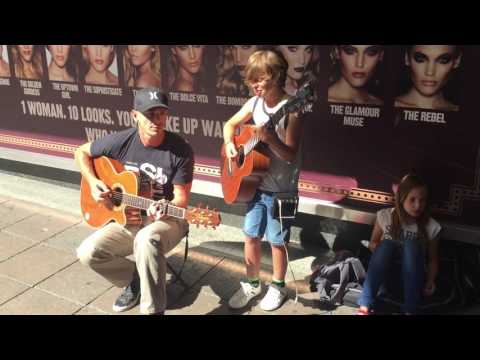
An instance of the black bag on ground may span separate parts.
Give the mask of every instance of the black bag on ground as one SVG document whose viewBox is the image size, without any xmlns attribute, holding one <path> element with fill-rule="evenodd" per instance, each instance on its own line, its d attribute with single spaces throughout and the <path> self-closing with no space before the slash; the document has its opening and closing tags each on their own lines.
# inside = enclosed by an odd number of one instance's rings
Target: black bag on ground
<svg viewBox="0 0 480 360">
<path fill-rule="evenodd" d="M 366 274 L 363 266 L 360 260 L 352 255 L 354 254 L 347 250 L 343 250 L 336 253 L 335 259 L 331 262 L 320 266 L 315 269 L 310 278 L 310 287 L 311 291 L 316 291 L 319 295 L 320 301 L 334 305 L 347 303 L 356 306 L 356 302 L 362 291 L 362 284 Z"/>
</svg>

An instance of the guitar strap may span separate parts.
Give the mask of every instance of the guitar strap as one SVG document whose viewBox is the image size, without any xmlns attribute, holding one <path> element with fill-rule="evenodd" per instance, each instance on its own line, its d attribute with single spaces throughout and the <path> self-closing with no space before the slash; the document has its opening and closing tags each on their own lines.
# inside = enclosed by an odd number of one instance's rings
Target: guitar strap
<svg viewBox="0 0 480 360">
<path fill-rule="evenodd" d="M 189 287 L 181 277 L 187 258 L 188 254 L 188 250 L 189 248 L 188 243 L 189 231 L 187 231 L 187 233 L 185 235 L 186 242 L 185 246 L 184 259 L 181 267 L 178 273 L 169 265 L 168 261 L 167 260 L 167 265 L 175 276 L 176 279 L 171 283 L 174 283 L 180 280 L 180 281 L 184 286 Z"/>
<path fill-rule="evenodd" d="M 267 112 L 265 108 L 265 102 L 263 98 L 263 102 L 262 104 L 263 108 L 263 112 L 270 118 L 271 121 L 272 116 L 276 114 L 281 111 L 283 112 L 283 115 L 285 118 L 283 126 L 283 129 L 286 130 L 288 126 L 289 119 L 288 112 L 287 114 L 283 105 L 276 113 L 272 114 Z M 255 110 L 258 102 L 260 99 L 260 97 L 257 97 L 254 103 L 253 110 L 252 108 L 252 112 L 253 114 Z M 275 125 L 274 125 L 272 121 L 270 123 L 270 127 L 273 129 Z M 283 101 L 283 100 L 284 99 L 280 100 Z"/>
<path fill-rule="evenodd" d="M 253 108 L 252 113 L 254 112 L 258 102 L 260 99 L 261 98 L 257 96 L 256 100 L 255 100 Z"/>
<path fill-rule="evenodd" d="M 188 242 L 189 232 L 188 230 L 185 236 L 186 242 L 185 246 L 184 259 L 180 270 L 178 274 L 178 276 L 179 278 L 184 268 L 184 266 L 186 262 L 188 254 L 189 247 Z"/>
</svg>

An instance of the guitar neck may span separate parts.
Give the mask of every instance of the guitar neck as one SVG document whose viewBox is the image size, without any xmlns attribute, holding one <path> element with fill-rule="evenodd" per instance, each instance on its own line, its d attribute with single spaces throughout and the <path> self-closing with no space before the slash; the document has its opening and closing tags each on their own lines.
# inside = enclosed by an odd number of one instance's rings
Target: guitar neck
<svg viewBox="0 0 480 360">
<path fill-rule="evenodd" d="M 155 201 L 147 198 L 129 194 L 113 191 L 112 197 L 116 200 L 128 206 L 144 210 L 147 210 Z M 185 219 L 185 209 L 180 207 L 175 206 L 168 203 L 160 205 L 167 209 L 166 210 L 166 215 L 182 219 Z"/>
</svg>

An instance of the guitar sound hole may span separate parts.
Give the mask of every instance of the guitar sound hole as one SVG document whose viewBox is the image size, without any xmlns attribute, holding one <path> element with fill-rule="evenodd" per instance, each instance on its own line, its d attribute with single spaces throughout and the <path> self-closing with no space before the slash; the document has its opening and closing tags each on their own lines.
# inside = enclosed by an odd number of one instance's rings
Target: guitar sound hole
<svg viewBox="0 0 480 360">
<path fill-rule="evenodd" d="M 241 147 L 238 149 L 237 164 L 238 167 L 242 167 L 244 163 L 245 159 L 244 149 L 245 148 Z"/>
<path fill-rule="evenodd" d="M 114 206 L 120 206 L 122 202 L 122 189 L 120 188 L 115 188 L 112 190 L 112 194 L 111 201 L 112 202 Z"/>
</svg>

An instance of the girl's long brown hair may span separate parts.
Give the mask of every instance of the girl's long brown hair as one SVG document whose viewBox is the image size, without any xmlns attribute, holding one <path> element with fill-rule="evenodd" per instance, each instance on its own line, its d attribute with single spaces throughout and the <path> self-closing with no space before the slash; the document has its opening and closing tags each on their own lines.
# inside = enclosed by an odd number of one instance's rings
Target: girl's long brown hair
<svg viewBox="0 0 480 360">
<path fill-rule="evenodd" d="M 418 175 L 412 174 L 407 174 L 401 181 L 395 196 L 395 208 L 392 214 L 392 228 L 391 230 L 393 239 L 400 239 L 402 231 L 402 224 L 405 224 L 409 216 L 404 209 L 403 204 L 411 190 L 415 188 L 425 188 L 428 192 L 428 186 Z M 416 220 L 418 228 L 418 236 L 420 242 L 424 247 L 429 239 L 426 230 L 426 226 L 430 216 L 427 205 L 424 211 Z"/>
</svg>

